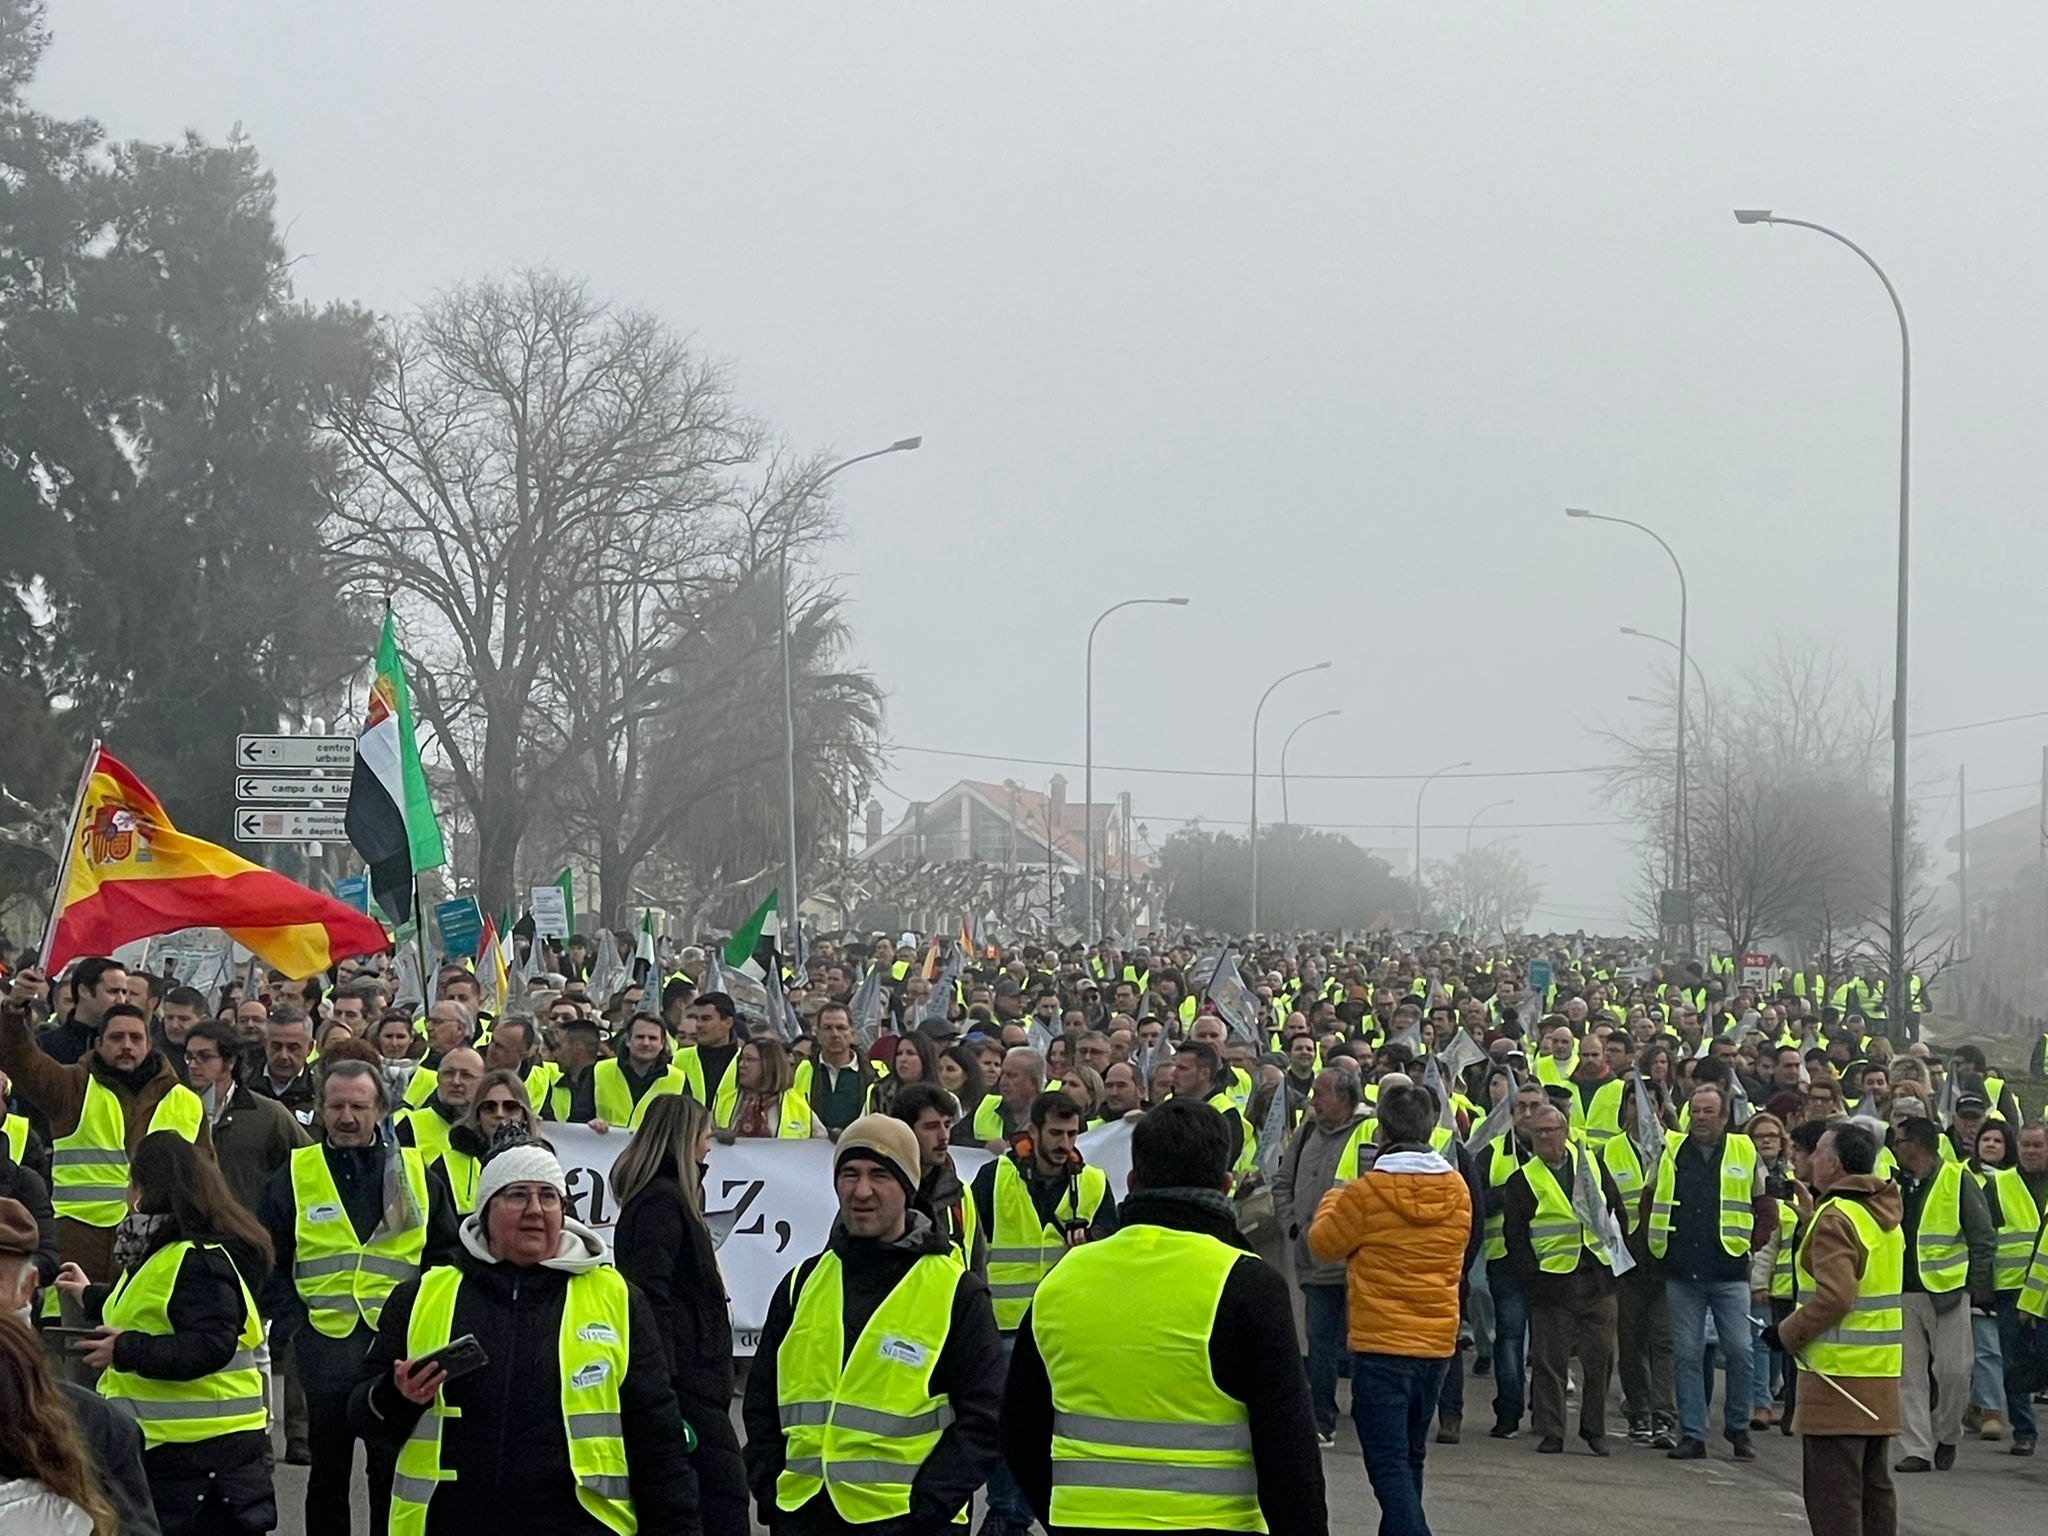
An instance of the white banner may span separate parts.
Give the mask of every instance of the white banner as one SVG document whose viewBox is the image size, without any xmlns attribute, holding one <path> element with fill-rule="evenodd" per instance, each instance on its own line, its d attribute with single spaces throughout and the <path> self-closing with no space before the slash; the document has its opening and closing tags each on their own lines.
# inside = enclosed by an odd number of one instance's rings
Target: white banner
<svg viewBox="0 0 2048 1536">
<path fill-rule="evenodd" d="M 711 1147 L 704 1192 L 706 1208 L 728 1294 L 736 1355 L 752 1356 L 775 1286 L 791 1268 L 824 1248 L 837 1210 L 832 1173 L 834 1146 L 826 1140 L 748 1139 Z M 567 1177 L 571 1213 L 609 1240 L 618 1212 L 608 1181 L 611 1164 L 629 1138 L 616 1132 L 599 1134 L 582 1125 L 547 1124 L 543 1134 L 557 1152 Z M 1120 1199 L 1129 1180 L 1131 1123 L 1119 1121 L 1084 1134 L 1079 1143 L 1086 1161 L 1103 1169 L 1112 1192 Z M 991 1154 L 962 1145 L 951 1154 L 964 1185 L 969 1184 Z"/>
</svg>

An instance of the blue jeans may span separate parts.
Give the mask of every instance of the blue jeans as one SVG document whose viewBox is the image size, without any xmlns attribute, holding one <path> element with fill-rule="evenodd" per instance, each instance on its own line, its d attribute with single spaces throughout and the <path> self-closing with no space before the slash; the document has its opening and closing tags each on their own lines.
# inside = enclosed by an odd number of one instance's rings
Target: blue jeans
<svg viewBox="0 0 2048 1536">
<path fill-rule="evenodd" d="M 1754 1409 L 1767 1409 L 1773 1406 L 1782 1369 L 1782 1356 L 1770 1349 L 1760 1329 L 1755 1334 L 1752 1351 L 1752 1395 Z"/>
<path fill-rule="evenodd" d="M 1301 1286 L 1307 1342 L 1307 1372 L 1314 1420 L 1318 1434 L 1333 1435 L 1337 1421 L 1336 1385 L 1339 1361 L 1347 1352 L 1347 1285 L 1306 1284 Z"/>
<path fill-rule="evenodd" d="M 1422 1505 L 1423 1472 L 1428 1433 L 1440 1394 L 1446 1360 L 1359 1353 L 1352 1358 L 1352 1414 L 1372 1488 L 1381 1512 L 1378 1536 L 1431 1536 Z"/>
<path fill-rule="evenodd" d="M 1696 1281 L 1666 1279 L 1666 1291 L 1674 1364 L 1674 1382 L 1681 1437 L 1704 1441 L 1707 1406 L 1705 1372 L 1707 1319 L 1711 1315 L 1727 1372 L 1722 1400 L 1724 1434 L 1729 1438 L 1748 1433 L 1752 1399 L 1753 1336 L 1750 1315 L 1751 1296 L 1746 1280 Z"/>
<path fill-rule="evenodd" d="M 1493 1356 L 1496 1387 L 1494 1410 L 1497 1423 L 1517 1428 L 1525 1411 L 1528 1308 L 1526 1294 L 1505 1262 L 1489 1265 L 1488 1280 L 1493 1300 L 1495 1327 Z"/>
<path fill-rule="evenodd" d="M 1004 1459 L 998 1457 L 990 1471 L 986 1487 L 987 1511 L 1026 1528 L 1037 1519 Z M 1015 1341 L 1014 1333 L 1003 1333 L 1002 1340 L 1006 1371 Z"/>
<path fill-rule="evenodd" d="M 1971 1375 L 1971 1402 L 1982 1410 L 2005 1414 L 2005 1399 L 1998 1319 L 1973 1313 L 1971 1320 L 1973 1359 Z"/>
<path fill-rule="evenodd" d="M 2017 1308 L 2019 1292 L 2005 1292 L 1997 1296 L 1998 1325 L 2008 1422 L 2014 1436 L 2032 1439 L 2037 1436 L 2037 1423 L 2032 1409 L 2024 1341 L 2031 1338 L 2038 1348 L 2039 1325 Z"/>
</svg>

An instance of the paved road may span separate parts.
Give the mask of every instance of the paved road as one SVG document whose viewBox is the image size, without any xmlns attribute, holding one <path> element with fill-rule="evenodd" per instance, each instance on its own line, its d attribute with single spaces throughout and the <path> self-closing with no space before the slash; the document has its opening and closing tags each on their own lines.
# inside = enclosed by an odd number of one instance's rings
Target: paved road
<svg viewBox="0 0 2048 1536">
<path fill-rule="evenodd" d="M 1610 1459 L 1592 1458 L 1576 1440 L 1562 1457 L 1537 1456 L 1531 1435 L 1501 1443 L 1485 1436 L 1483 1407 L 1477 1434 L 1456 1447 L 1432 1447 L 1426 1474 L 1426 1505 L 1436 1536 L 1783 1536 L 1806 1529 L 1799 1489 L 1798 1441 L 1772 1431 L 1757 1435 L 1758 1463 L 1741 1466 L 1725 1459 L 1725 1442 L 1715 1442 L 1707 1462 L 1677 1463 L 1617 1437 Z M 2048 1460 L 2023 1461 L 2004 1454 L 2004 1445 L 1968 1441 L 1953 1472 L 1899 1478 L 1902 1528 L 1909 1536 L 1973 1536 L 2038 1529 L 2048 1501 Z M 1325 1454 L 1332 1536 L 1368 1536 L 1377 1530 L 1378 1514 L 1350 1425 L 1340 1424 L 1338 1449 Z M 279 1466 L 280 1532 L 301 1536 L 304 1473 Z M 1475 1408 L 1491 1396 L 1490 1383 L 1478 1379 L 1467 1384 Z M 356 1531 L 368 1531 L 359 1479 L 356 1503 Z"/>
</svg>

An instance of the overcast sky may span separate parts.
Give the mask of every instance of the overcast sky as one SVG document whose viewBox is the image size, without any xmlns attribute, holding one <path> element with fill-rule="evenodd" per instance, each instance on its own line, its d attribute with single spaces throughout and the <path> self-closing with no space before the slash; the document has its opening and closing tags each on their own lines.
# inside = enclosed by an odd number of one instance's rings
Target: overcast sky
<svg viewBox="0 0 2048 1536">
<path fill-rule="evenodd" d="M 116 137 L 224 136 L 238 120 L 276 172 L 300 293 L 400 312 L 450 280 L 542 261 L 663 314 L 733 365 L 742 399 L 799 447 L 858 451 L 921 432 L 924 449 L 853 469 L 838 482 L 851 535 L 835 556 L 855 603 L 859 656 L 889 687 L 888 815 L 964 776 L 1042 785 L 1053 767 L 934 754 L 1080 759 L 1083 639 L 1095 614 L 1123 596 L 1187 594 L 1191 608 L 1119 613 L 1097 643 L 1099 762 L 1232 772 L 1236 779 L 1097 770 L 1098 799 L 1127 788 L 1155 836 L 1190 816 L 1245 821 L 1251 702 L 1276 675 L 1327 658 L 1332 670 L 1282 687 L 1266 712 L 1266 768 L 1295 722 L 1329 707 L 1291 754 L 1293 819 L 1349 827 L 1368 846 L 1405 846 L 1416 782 L 1312 781 L 1309 774 L 1418 774 L 1463 758 L 1489 774 L 1600 763 L 1595 727 L 1636 723 L 1669 655 L 1616 629 L 1676 632 L 1677 587 L 1661 551 L 1631 530 L 1565 521 L 1568 503 L 1650 522 L 1676 546 L 1692 578 L 1692 647 L 1712 684 L 1774 643 L 1834 644 L 1888 692 L 1895 578 L 1898 334 L 1880 286 L 1850 253 L 1804 230 L 1738 228 L 1729 209 L 1751 204 L 1836 225 L 1883 260 L 1905 299 L 1915 336 L 1914 728 L 2048 709 L 2039 419 L 2048 333 L 2048 213 L 2042 201 L 2048 11 L 2035 7 L 1591 5 L 682 6 L 105 4 L 50 0 L 55 42 L 34 93 L 47 110 L 98 115 Z M 1953 771 L 1968 763 L 1974 823 L 2029 804 L 2048 719 L 1919 741 L 1913 769 L 1937 841 L 1954 830 Z M 1528 825 L 1516 834 L 1548 886 L 1537 924 L 1614 930 L 1629 904 L 1627 827 Z M 1429 792 L 1430 857 L 1453 850 L 1483 805 L 1488 825 L 1610 821 L 1584 776 L 1442 779 Z"/>
</svg>

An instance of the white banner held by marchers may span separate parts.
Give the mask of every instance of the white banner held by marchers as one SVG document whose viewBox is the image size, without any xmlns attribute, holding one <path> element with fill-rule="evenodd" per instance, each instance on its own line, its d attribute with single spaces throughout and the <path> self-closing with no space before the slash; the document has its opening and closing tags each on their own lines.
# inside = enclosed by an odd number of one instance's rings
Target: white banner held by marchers
<svg viewBox="0 0 2048 1536">
<path fill-rule="evenodd" d="M 727 1291 L 736 1356 L 752 1356 L 776 1285 L 791 1268 L 825 1248 L 837 1209 L 832 1172 L 835 1147 L 829 1141 L 763 1138 L 711 1144 L 705 1183 L 705 1205 Z M 611 1165 L 630 1137 L 615 1131 L 600 1134 L 582 1125 L 547 1123 L 540 1128 L 566 1170 L 571 1215 L 593 1227 L 608 1243 L 619 1212 L 608 1181 Z M 1131 1124 L 1120 1120 L 1084 1134 L 1078 1143 L 1087 1162 L 1104 1169 L 1111 1191 L 1121 1198 L 1129 1182 Z M 951 1153 L 963 1183 L 969 1183 L 991 1155 L 976 1147 L 958 1146 Z"/>
</svg>

